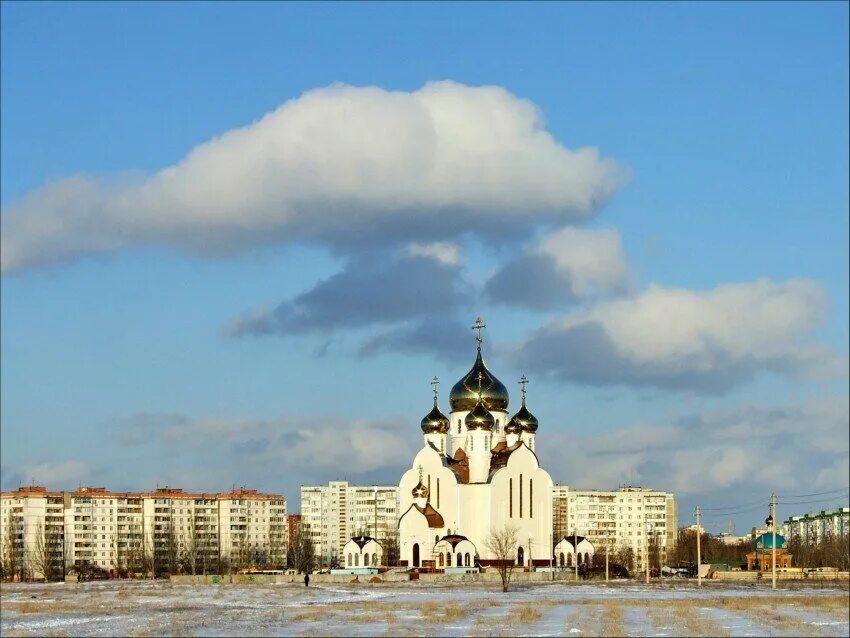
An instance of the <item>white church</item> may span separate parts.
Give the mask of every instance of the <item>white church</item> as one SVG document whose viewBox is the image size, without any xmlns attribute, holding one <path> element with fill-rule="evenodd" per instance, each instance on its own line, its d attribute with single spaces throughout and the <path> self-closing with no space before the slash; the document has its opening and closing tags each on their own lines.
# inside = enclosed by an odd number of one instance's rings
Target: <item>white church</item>
<svg viewBox="0 0 850 638">
<path fill-rule="evenodd" d="M 552 554 L 552 478 L 540 465 L 536 453 L 537 420 L 526 407 L 526 377 L 520 380 L 522 399 L 520 409 L 510 417 L 508 389 L 487 369 L 483 359 L 481 330 L 485 327 L 479 318 L 476 322 L 477 355 L 470 371 L 453 386 L 449 398 L 449 416 L 439 410 L 436 377 L 433 408 L 421 421 L 424 444 L 399 482 L 399 522 L 400 564 L 412 567 L 456 568 L 486 566 L 496 560 L 487 547 L 490 534 L 510 525 L 517 530 L 516 564 L 528 567 L 549 565 Z"/>
</svg>

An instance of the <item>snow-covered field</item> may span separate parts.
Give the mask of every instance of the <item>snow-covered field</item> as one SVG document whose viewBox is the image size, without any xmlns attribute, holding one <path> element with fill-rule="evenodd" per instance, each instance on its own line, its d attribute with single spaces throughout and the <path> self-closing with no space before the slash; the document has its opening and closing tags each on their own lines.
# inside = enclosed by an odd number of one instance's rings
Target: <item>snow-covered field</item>
<svg viewBox="0 0 850 638">
<path fill-rule="evenodd" d="M 214 636 L 237 635 L 412 635 L 443 636 L 466 635 L 672 636 L 685 635 L 716 636 L 848 636 L 848 590 L 846 586 L 785 588 L 775 591 L 763 585 L 734 585 L 708 582 L 700 591 L 690 581 L 648 586 L 627 582 L 604 584 L 517 584 L 508 595 L 490 585 L 437 585 L 420 583 L 369 585 L 318 585 L 307 588 L 295 585 L 173 585 L 169 583 L 144 581 L 73 584 L 4 584 L 0 590 L 0 633 L 4 636 L 33 635 L 182 635 Z"/>
</svg>

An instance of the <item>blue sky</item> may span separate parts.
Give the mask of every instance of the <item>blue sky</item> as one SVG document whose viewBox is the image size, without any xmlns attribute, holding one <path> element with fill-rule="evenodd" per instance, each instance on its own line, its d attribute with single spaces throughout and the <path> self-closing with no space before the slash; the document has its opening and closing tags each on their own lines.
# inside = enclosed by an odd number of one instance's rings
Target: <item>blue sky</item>
<svg viewBox="0 0 850 638">
<path fill-rule="evenodd" d="M 522 371 L 532 379 L 528 400 L 552 446 L 543 459 L 555 480 L 586 488 L 638 483 L 678 492 L 683 523 L 697 503 L 721 508 L 779 492 L 793 512 L 846 502 L 848 462 L 848 5 L 843 3 L 663 4 L 228 4 L 2 3 L 2 365 L 2 488 L 33 479 L 59 489 L 88 482 L 135 490 L 166 483 L 192 489 L 224 489 L 241 484 L 285 492 L 295 510 L 298 484 L 335 479 L 395 482 L 419 440 L 418 421 L 429 407 L 429 379 L 437 373 L 446 393 L 475 355 L 470 326 L 476 315 L 485 317 L 487 362 L 511 390 Z M 743 529 L 763 518 L 761 510 L 732 515 Z M 831 491 L 819 503 L 793 502 L 792 495 Z M 172 165 L 183 166 L 173 189 L 159 173 Z M 223 133 L 249 126 L 234 152 Z M 455 168 L 425 180 L 432 162 Z M 350 447 L 365 437 L 368 449 L 352 455 Z M 277 118 L 259 119 L 289 102 Z M 574 153 L 589 146 L 598 156 Z"/>
</svg>

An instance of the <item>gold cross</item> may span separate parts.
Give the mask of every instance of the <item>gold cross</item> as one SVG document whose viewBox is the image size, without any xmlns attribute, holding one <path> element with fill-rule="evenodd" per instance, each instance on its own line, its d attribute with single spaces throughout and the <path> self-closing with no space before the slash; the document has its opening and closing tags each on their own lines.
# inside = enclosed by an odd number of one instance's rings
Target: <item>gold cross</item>
<svg viewBox="0 0 850 638">
<path fill-rule="evenodd" d="M 528 380 L 523 373 L 519 382 L 521 386 L 522 404 L 525 405 L 526 395 L 526 385 L 528 384 Z"/>
<path fill-rule="evenodd" d="M 475 323 L 471 328 L 476 331 L 476 340 L 478 344 L 479 350 L 483 341 L 481 336 L 481 332 L 486 326 L 483 321 L 479 316 L 475 322 Z"/>
<path fill-rule="evenodd" d="M 431 382 L 433 388 L 434 400 L 434 405 L 436 406 L 438 402 L 438 397 L 439 379 L 435 375 Z"/>
</svg>

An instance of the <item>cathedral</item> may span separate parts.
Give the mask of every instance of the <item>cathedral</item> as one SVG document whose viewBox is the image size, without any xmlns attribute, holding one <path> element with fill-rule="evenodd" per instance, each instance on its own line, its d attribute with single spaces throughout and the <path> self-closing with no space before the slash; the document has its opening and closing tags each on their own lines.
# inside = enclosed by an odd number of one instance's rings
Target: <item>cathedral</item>
<svg viewBox="0 0 850 638">
<path fill-rule="evenodd" d="M 549 565 L 552 554 L 552 477 L 540 466 L 536 453 L 537 420 L 526 406 L 526 377 L 521 377 L 521 407 L 510 417 L 507 388 L 489 370 L 483 360 L 481 331 L 485 327 L 479 318 L 476 323 L 477 356 L 469 372 L 454 385 L 449 396 L 449 416 L 439 409 L 438 380 L 434 378 L 434 406 L 421 422 L 423 446 L 399 482 L 399 513 L 400 564 L 411 567 L 459 568 L 489 565 L 496 559 L 488 547 L 490 535 L 509 526 L 517 530 L 516 564 L 528 567 Z"/>
</svg>

